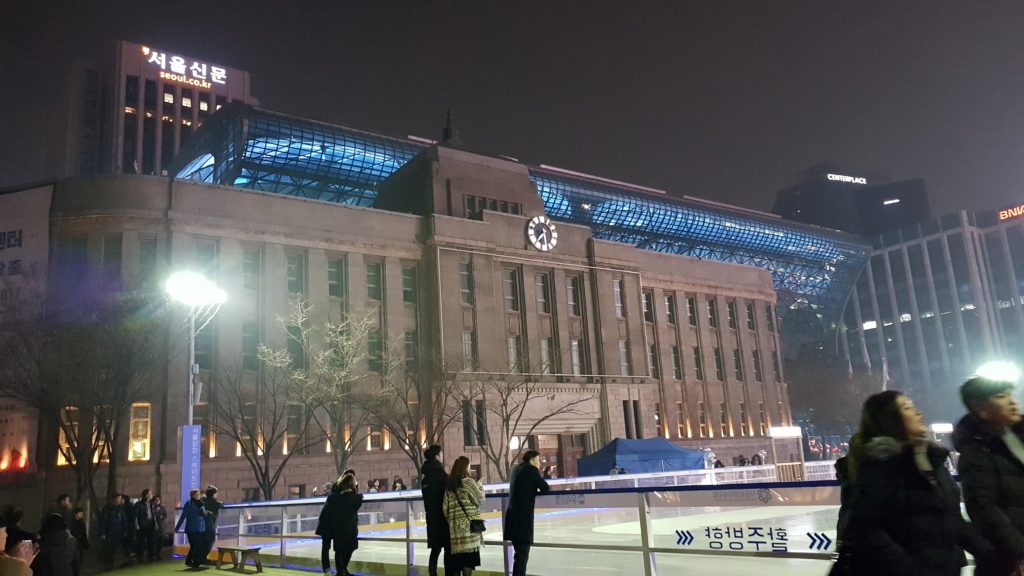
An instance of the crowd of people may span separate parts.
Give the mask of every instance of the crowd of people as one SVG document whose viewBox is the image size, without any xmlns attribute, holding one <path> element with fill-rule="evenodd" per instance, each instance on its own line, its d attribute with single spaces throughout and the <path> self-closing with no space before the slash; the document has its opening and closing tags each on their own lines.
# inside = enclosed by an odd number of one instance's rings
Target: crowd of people
<svg viewBox="0 0 1024 576">
<path fill-rule="evenodd" d="M 968 412 L 954 428 L 953 443 L 959 454 L 958 471 L 969 521 L 960 513 L 961 491 L 947 467 L 949 450 L 927 439 L 928 429 L 920 412 L 908 396 L 892 390 L 875 394 L 865 401 L 858 431 L 851 440 L 849 454 L 836 462 L 836 472 L 842 486 L 841 505 L 837 530 L 839 556 L 830 573 L 834 576 L 857 574 L 935 576 L 957 576 L 966 564 L 965 550 L 975 556 L 975 576 L 1024 576 L 1024 425 L 1010 382 L 973 377 L 961 386 L 960 396 Z"/>
<path fill-rule="evenodd" d="M 8 506 L 0 516 L 0 574 L 24 576 L 79 576 L 87 550 L 91 548 L 84 509 L 73 506 L 70 495 L 62 494 L 39 522 L 39 533 L 29 531 L 23 526 L 24 514 L 18 507 Z M 147 489 L 143 491 L 140 498 L 133 502 L 124 494 L 113 494 L 100 513 L 98 533 L 101 542 L 100 554 L 104 570 L 113 569 L 115 556 L 119 553 L 123 554 L 125 564 L 159 560 L 167 537 L 165 526 L 168 515 L 160 500 Z"/>
<path fill-rule="evenodd" d="M 445 473 L 441 446 L 433 445 L 426 450 L 420 485 L 425 511 L 429 553 L 428 570 L 430 576 L 437 576 L 440 560 L 447 574 L 469 576 L 481 564 L 480 553 L 486 528 L 480 508 L 484 498 L 483 485 L 470 474 L 469 459 L 462 455 L 455 460 L 449 472 Z M 358 546 L 358 513 L 363 501 L 355 471 L 348 469 L 335 482 L 323 488 L 330 493 L 319 515 L 316 532 L 321 538 L 321 561 L 324 574 L 332 573 L 330 553 L 334 552 L 335 569 L 339 576 L 349 576 L 348 565 Z M 537 494 L 549 490 L 539 468 L 539 452 L 529 450 L 511 473 L 509 503 L 505 514 L 503 539 L 512 543 L 515 550 L 513 576 L 524 576 L 533 539 L 534 504 Z M 394 486 L 399 485 L 400 479 L 396 476 Z M 375 488 L 372 483 L 368 492 Z"/>
</svg>

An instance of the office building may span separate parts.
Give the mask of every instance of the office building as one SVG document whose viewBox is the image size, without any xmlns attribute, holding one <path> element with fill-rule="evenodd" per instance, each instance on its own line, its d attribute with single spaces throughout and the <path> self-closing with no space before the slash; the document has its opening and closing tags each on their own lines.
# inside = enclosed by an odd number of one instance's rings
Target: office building
<svg viewBox="0 0 1024 576">
<path fill-rule="evenodd" d="M 178 150 L 214 111 L 229 102 L 256 103 L 247 72 L 156 46 L 120 41 L 105 58 L 97 62 L 77 61 L 69 75 L 65 108 L 66 121 L 59 142 L 55 147 L 60 152 L 53 172 L 62 176 L 125 173 L 159 175 L 165 173 Z"/>
<path fill-rule="evenodd" d="M 856 285 L 844 315 L 844 329 L 838 336 L 854 370 L 870 370 L 889 386 L 912 392 L 931 418 L 950 420 L 963 411 L 956 392 L 960 383 L 986 361 L 1002 359 L 1020 363 L 1024 334 L 1024 311 L 1021 298 L 1024 276 L 1024 211 L 1018 206 L 985 212 L 960 211 L 873 237 L 875 251 Z"/>
<path fill-rule="evenodd" d="M 798 182 L 778 192 L 772 211 L 786 219 L 844 231 L 863 236 L 872 236 L 926 220 L 930 214 L 926 188 L 923 179 L 917 179 L 893 182 L 883 176 L 860 170 L 851 170 L 824 163 L 810 168 L 800 173 Z"/>
</svg>

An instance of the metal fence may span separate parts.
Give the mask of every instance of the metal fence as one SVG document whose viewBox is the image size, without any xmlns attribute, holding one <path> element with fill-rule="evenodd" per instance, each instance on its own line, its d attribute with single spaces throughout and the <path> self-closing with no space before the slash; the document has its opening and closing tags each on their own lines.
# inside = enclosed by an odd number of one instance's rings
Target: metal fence
<svg viewBox="0 0 1024 576">
<path fill-rule="evenodd" d="M 830 473 L 832 462 L 813 462 L 800 471 L 808 480 L 800 482 L 776 482 L 780 472 L 773 465 L 668 473 L 640 474 L 551 480 L 552 492 L 538 497 L 535 541 L 530 562 L 530 573 L 542 576 L 693 574 L 742 575 L 753 573 L 798 575 L 825 574 L 832 553 L 840 490 L 834 480 L 810 480 Z M 323 498 L 229 505 L 221 512 L 218 533 L 218 545 L 259 546 L 266 564 L 320 570 L 320 540 L 314 533 Z M 424 507 L 418 491 L 367 494 L 360 515 L 360 547 L 353 559 L 352 571 L 370 574 L 426 574 L 427 557 Z M 481 507 L 487 526 L 479 575 L 510 574 L 511 546 L 501 541 L 501 519 L 507 504 L 507 485 L 486 485 L 487 496 Z"/>
</svg>

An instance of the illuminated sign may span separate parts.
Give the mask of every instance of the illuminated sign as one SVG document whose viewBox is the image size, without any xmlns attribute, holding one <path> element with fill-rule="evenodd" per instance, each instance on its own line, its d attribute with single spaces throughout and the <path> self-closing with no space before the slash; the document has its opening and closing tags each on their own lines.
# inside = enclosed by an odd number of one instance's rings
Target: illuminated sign
<svg viewBox="0 0 1024 576">
<path fill-rule="evenodd" d="M 185 58 L 181 56 L 155 50 L 142 45 L 141 49 L 143 56 L 147 57 L 147 63 L 158 66 L 161 70 L 158 76 L 162 79 L 207 89 L 212 88 L 214 84 L 226 85 L 227 72 L 225 68 L 198 61 Z"/>
<path fill-rule="evenodd" d="M 1000 210 L 998 213 L 998 217 L 1000 221 L 1006 220 L 1019 217 L 1024 215 L 1024 205 L 1020 205 L 1008 209 Z"/>
<path fill-rule="evenodd" d="M 844 175 L 836 174 L 832 174 L 827 174 L 827 179 L 831 181 L 836 181 L 848 183 L 863 184 L 867 184 L 866 178 L 862 177 L 856 177 Z"/>
</svg>

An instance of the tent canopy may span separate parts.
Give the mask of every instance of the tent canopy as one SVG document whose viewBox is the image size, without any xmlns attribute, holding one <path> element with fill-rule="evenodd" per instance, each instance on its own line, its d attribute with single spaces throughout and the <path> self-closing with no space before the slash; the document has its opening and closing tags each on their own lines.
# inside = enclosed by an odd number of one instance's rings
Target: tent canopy
<svg viewBox="0 0 1024 576">
<path fill-rule="evenodd" d="M 688 449 L 677 446 L 661 437 L 641 440 L 630 440 L 617 438 L 598 451 L 578 460 L 578 476 L 607 475 L 614 465 L 623 468 L 629 473 L 639 473 L 704 469 L 704 455 L 702 451 Z"/>
</svg>

